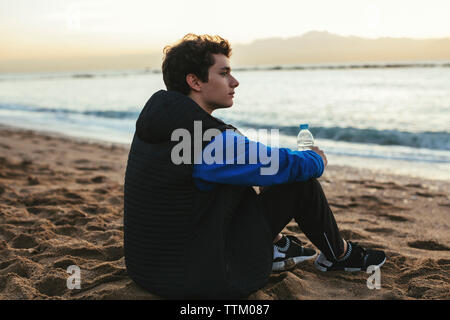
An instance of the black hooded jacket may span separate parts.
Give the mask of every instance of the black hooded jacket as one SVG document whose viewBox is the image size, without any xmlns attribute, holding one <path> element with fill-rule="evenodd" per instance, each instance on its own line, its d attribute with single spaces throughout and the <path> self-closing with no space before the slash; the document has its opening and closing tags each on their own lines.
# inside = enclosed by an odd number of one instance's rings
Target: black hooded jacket
<svg viewBox="0 0 450 320">
<path fill-rule="evenodd" d="M 271 235 L 255 191 L 251 186 L 242 186 L 221 184 L 210 191 L 201 191 L 194 185 L 192 177 L 193 162 L 176 165 L 171 160 L 171 150 L 180 141 L 171 141 L 172 132 L 179 127 L 189 131 L 194 139 L 194 121 L 201 121 L 203 132 L 211 127 L 222 131 L 235 128 L 210 115 L 190 98 L 178 92 L 160 90 L 148 100 L 136 123 L 136 131 L 130 150 L 125 177 L 124 194 L 124 241 L 125 261 L 128 274 L 137 284 L 162 297 L 173 298 L 237 298 L 246 296 L 265 285 L 271 271 L 273 249 Z M 191 141 L 191 160 L 193 160 L 193 141 Z M 206 146 L 209 141 L 203 141 L 202 147 Z"/>
</svg>

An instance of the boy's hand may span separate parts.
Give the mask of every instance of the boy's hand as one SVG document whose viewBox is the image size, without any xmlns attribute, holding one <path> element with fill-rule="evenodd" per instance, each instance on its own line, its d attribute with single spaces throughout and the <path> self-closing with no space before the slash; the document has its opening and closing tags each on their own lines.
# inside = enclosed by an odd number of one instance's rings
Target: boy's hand
<svg viewBox="0 0 450 320">
<path fill-rule="evenodd" d="M 324 168 L 326 168 L 327 164 L 327 159 L 323 151 L 319 148 L 315 146 L 311 146 L 313 147 L 310 147 L 310 149 L 320 155 L 322 159 L 324 164 Z"/>
</svg>

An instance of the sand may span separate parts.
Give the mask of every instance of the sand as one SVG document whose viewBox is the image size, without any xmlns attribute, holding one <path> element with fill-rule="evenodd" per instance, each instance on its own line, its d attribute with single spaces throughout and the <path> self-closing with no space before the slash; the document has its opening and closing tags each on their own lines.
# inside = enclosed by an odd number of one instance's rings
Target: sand
<svg viewBox="0 0 450 320">
<path fill-rule="evenodd" d="M 70 138 L 60 135 L 39 133 L 2 126 L 0 130 L 0 299 L 161 299 L 136 285 L 127 275 L 123 254 L 123 181 L 129 146 Z M 250 296 L 249 299 L 450 299 L 450 236 L 449 232 L 450 196 L 450 182 L 389 175 L 330 164 L 320 179 L 343 236 L 370 248 L 385 249 L 387 260 L 380 273 L 380 289 L 368 289 L 367 280 L 372 274 L 335 272 L 323 273 L 315 268 L 312 261 L 305 262 L 288 271 L 272 274 L 266 286 Z M 80 289 L 67 289 L 67 279 L 72 276 L 66 271 L 71 264 L 79 267 L 81 278 Z M 296 235 L 309 246 L 313 247 L 293 221 L 285 228 L 284 233 Z M 76 284 L 71 277 L 70 284 Z"/>
</svg>

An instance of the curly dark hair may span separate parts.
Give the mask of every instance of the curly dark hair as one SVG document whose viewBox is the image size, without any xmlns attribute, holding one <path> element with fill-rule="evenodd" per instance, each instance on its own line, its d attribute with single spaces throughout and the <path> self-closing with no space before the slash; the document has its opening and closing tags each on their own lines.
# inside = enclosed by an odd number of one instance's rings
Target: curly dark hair
<svg viewBox="0 0 450 320">
<path fill-rule="evenodd" d="M 171 46 L 166 46 L 163 51 L 164 53 L 164 59 L 162 65 L 163 80 L 168 90 L 174 90 L 182 93 L 188 95 L 191 89 L 186 80 L 186 76 L 191 73 L 196 75 L 202 82 L 207 82 L 209 68 L 215 63 L 213 54 L 224 54 L 228 59 L 231 55 L 231 47 L 228 41 L 219 36 L 201 35 L 197 35 L 190 33 L 183 37 L 180 41 Z"/>
</svg>

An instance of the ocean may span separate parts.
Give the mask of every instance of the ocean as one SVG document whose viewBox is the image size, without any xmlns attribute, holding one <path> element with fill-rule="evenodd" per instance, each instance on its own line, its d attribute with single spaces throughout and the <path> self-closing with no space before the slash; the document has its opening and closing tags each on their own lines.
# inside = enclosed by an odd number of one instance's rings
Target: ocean
<svg viewBox="0 0 450 320">
<path fill-rule="evenodd" d="M 344 165 L 431 179 L 450 180 L 450 63 L 429 63 L 425 64 L 353 65 L 321 66 L 305 68 L 292 66 L 267 69 L 238 69 L 232 72 L 241 84 L 236 89 L 234 104 L 231 108 L 216 110 L 213 115 L 235 126 L 244 132 L 249 129 L 278 129 L 280 134 L 279 146 L 296 149 L 296 137 L 301 123 L 308 123 L 317 145 L 325 151 L 330 165 Z M 129 144 L 134 133 L 135 123 L 141 109 L 152 94 L 161 89 L 165 89 L 161 73 L 150 70 L 124 70 L 113 71 L 17 74 L 0 74 L 0 124 L 50 132 L 58 132 L 77 137 Z"/>
</svg>

